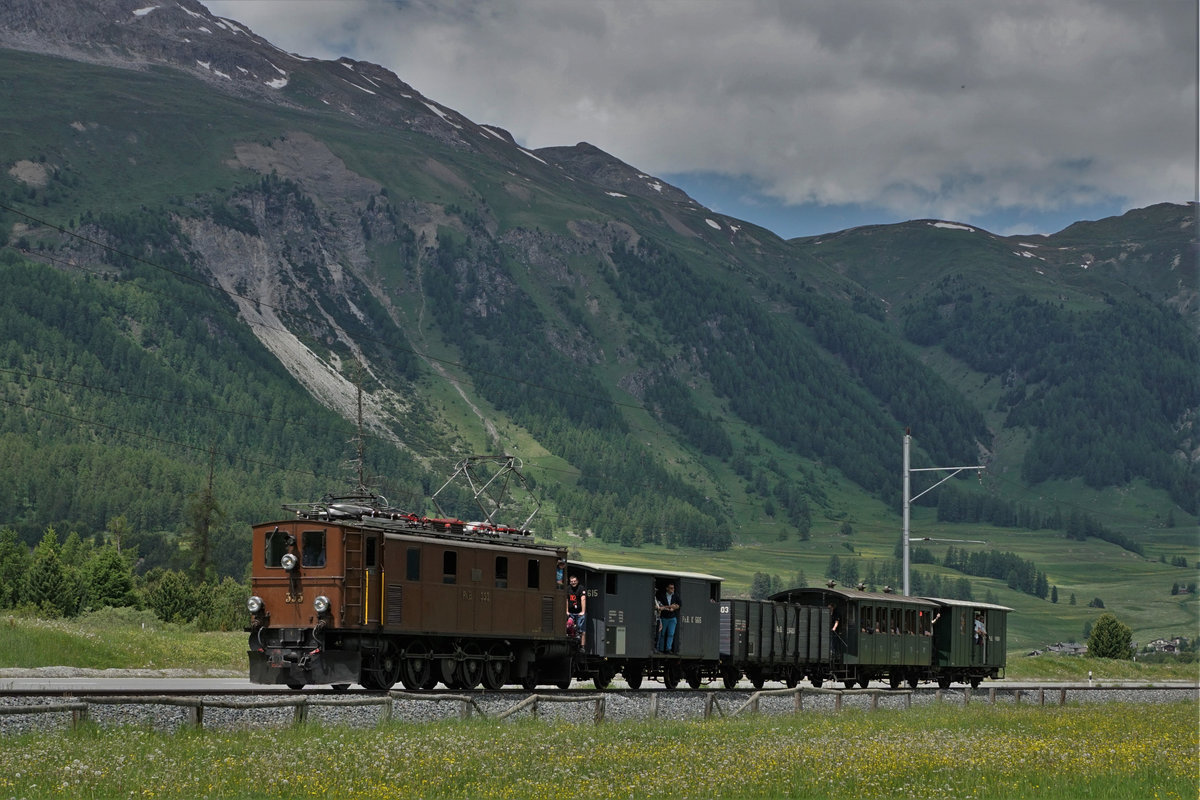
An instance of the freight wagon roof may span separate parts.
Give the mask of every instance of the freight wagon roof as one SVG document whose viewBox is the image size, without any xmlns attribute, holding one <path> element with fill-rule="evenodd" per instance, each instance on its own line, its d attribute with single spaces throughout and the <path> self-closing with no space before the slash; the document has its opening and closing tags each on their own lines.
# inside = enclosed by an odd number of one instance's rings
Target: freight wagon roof
<svg viewBox="0 0 1200 800">
<path fill-rule="evenodd" d="M 667 568 L 659 569 L 650 569 L 618 565 L 602 564 L 590 562 L 570 561 L 568 566 L 576 566 L 597 571 L 616 572 L 650 575 L 660 577 L 686 578 L 722 582 L 723 578 L 714 575 L 679 571 Z"/>
<path fill-rule="evenodd" d="M 1013 612 L 1012 608 L 990 603 L 939 598 L 925 598 L 941 605 L 956 607 L 966 607 L 974 609 L 997 610 L 1008 612 Z"/>
<path fill-rule="evenodd" d="M 939 601 L 893 593 L 869 592 L 851 589 L 820 587 L 803 587 L 785 590 L 771 595 L 769 599 L 775 601 L 787 601 L 795 598 L 830 597 L 838 597 L 848 601 L 867 602 L 901 602 L 913 605 L 935 607 Z"/>
</svg>

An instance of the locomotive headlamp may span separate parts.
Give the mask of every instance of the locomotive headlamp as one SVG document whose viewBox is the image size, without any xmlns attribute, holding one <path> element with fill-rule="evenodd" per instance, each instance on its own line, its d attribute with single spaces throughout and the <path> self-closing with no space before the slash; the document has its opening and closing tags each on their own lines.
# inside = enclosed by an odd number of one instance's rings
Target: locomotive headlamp
<svg viewBox="0 0 1200 800">
<path fill-rule="evenodd" d="M 249 612 L 253 614 L 259 613 L 264 607 L 264 602 L 262 598 L 258 596 L 251 596 L 247 601 L 246 605 Z"/>
<path fill-rule="evenodd" d="M 319 614 L 323 614 L 329 611 L 331 604 L 329 598 L 324 595 L 319 595 L 314 599 L 313 604 L 314 610 Z"/>
<path fill-rule="evenodd" d="M 288 553 L 283 555 L 280 562 L 283 569 L 290 572 L 295 569 L 298 564 L 298 557 L 293 553 Z"/>
</svg>

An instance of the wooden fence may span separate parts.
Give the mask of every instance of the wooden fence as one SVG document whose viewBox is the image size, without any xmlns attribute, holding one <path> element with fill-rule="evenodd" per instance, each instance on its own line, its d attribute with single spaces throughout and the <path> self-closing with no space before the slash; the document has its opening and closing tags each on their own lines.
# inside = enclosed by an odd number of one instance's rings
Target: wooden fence
<svg viewBox="0 0 1200 800">
<path fill-rule="evenodd" d="M 246 710 L 292 707 L 294 725 L 306 723 L 310 707 L 332 706 L 342 708 L 358 706 L 380 706 L 382 722 L 392 720 L 395 702 L 446 702 L 459 704 L 459 718 L 489 717 L 479 705 L 477 695 L 417 694 L 396 691 L 382 697 L 352 698 L 309 697 L 304 695 L 242 701 L 168 696 L 138 696 L 84 697 L 67 702 L 31 705 L 0 706 L 0 716 L 70 713 L 72 729 L 90 719 L 90 706 L 107 705 L 174 706 L 188 708 L 188 725 L 202 729 L 206 709 L 231 709 Z M 878 709 L 879 698 L 903 698 L 905 708 L 911 708 L 913 691 L 909 690 L 871 689 L 845 690 L 795 687 L 791 689 L 756 690 L 739 706 L 727 713 L 720 699 L 727 693 L 709 692 L 705 694 L 703 717 L 708 720 L 714 716 L 729 718 L 745 713 L 759 713 L 761 698 L 792 696 L 794 712 L 803 712 L 805 695 L 833 695 L 835 711 L 841 711 L 845 697 L 869 696 L 869 710 Z M 501 721 L 528 709 L 534 718 L 539 717 L 539 705 L 559 703 L 593 704 L 593 723 L 600 724 L 605 720 L 606 698 L 604 694 L 589 693 L 580 695 L 556 694 L 533 694 L 490 718 Z M 1019 705 L 1025 696 L 1036 697 L 1036 702 L 1045 706 L 1048 692 L 1057 694 L 1057 705 L 1065 705 L 1068 691 L 1098 690 L 1102 687 L 1061 687 L 1050 689 L 1002 689 Z M 660 692 L 643 692 L 648 699 L 647 717 L 658 718 Z M 963 687 L 961 704 L 965 706 L 972 702 L 973 690 Z M 997 703 L 997 687 L 987 689 L 988 703 Z M 944 702 L 944 693 L 939 688 L 934 696 L 938 702 Z"/>
</svg>

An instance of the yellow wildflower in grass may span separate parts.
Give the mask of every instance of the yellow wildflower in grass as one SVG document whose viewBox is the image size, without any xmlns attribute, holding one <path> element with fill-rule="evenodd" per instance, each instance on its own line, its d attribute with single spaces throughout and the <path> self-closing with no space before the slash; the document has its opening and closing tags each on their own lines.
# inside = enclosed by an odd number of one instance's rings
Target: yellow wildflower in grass
<svg viewBox="0 0 1200 800">
<path fill-rule="evenodd" d="M 1192 800 L 1198 796 L 1196 702 L 1153 706 L 937 707 L 897 711 L 818 713 L 686 722 L 653 721 L 609 723 L 599 726 L 531 720 L 393 724 L 363 730 L 314 725 L 274 730 L 161 732 L 127 728 L 97 729 L 0 738 L 0 796 L 160 797 L 379 798 L 479 798 L 483 800 L 555 800 L 564 794 L 613 798 L 859 797 L 993 800 L 1024 797 L 1107 798 L 1150 797 Z"/>
</svg>

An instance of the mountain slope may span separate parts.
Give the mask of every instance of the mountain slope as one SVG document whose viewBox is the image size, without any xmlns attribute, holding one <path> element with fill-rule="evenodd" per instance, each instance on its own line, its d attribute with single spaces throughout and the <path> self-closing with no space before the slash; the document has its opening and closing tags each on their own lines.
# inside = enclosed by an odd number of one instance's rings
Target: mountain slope
<svg viewBox="0 0 1200 800">
<path fill-rule="evenodd" d="M 1194 207 L 1159 206 L 1042 237 L 1010 239 L 939 220 L 863 228 L 791 242 L 706 209 L 682 192 L 589 145 L 525 150 L 503 131 L 466 120 L 375 65 L 292 56 L 189 1 L 154 6 L 116 0 L 53 8 L 20 0 L 0 10 L 0 243 L 10 302 L 3 392 L 6 459 L 0 515 L 32 542 L 49 523 L 99 533 L 124 509 L 147 506 L 135 492 L 169 495 L 165 513 L 139 513 L 139 527 L 186 532 L 185 497 L 202 485 L 210 460 L 227 493 L 229 542 L 279 504 L 359 481 L 344 465 L 361 411 L 367 473 L 393 501 L 420 510 L 459 457 L 484 451 L 518 454 L 546 503 L 540 533 L 718 552 L 784 542 L 797 558 L 818 558 L 808 541 L 857 529 L 888 555 L 897 529 L 902 431 L 914 427 L 917 465 L 989 463 L 995 478 L 978 490 L 998 507 L 1034 506 L 1042 522 L 1108 501 L 1113 486 L 1134 500 L 1104 522 L 1122 536 L 1175 547 L 1157 532 L 1168 515 L 1185 525 L 1195 511 L 1196 332 Z M 117 451 L 130 470 L 77 472 Z M 1079 439 L 1080 419 L 1100 421 L 1107 435 Z M 469 498 L 458 497 L 454 513 L 472 514 Z"/>
</svg>

